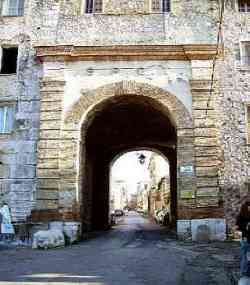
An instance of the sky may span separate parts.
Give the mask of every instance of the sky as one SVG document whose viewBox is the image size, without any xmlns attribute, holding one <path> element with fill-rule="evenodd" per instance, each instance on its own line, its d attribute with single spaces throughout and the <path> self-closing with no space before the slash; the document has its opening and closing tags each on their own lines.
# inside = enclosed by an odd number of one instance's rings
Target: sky
<svg viewBox="0 0 250 285">
<path fill-rule="evenodd" d="M 111 170 L 111 174 L 112 180 L 125 180 L 128 186 L 128 193 L 131 194 L 136 192 L 136 187 L 138 182 L 143 181 L 148 181 L 150 177 L 147 168 L 151 152 L 149 151 L 134 151 L 126 153 L 117 159 L 113 165 Z M 160 167 L 163 174 L 168 173 L 168 166 L 166 162 L 163 158 L 160 158 L 160 163 L 158 167 Z M 138 155 L 142 153 L 146 156 L 145 164 L 140 164 L 138 159 Z M 111 186 L 112 188 L 112 183 Z"/>
</svg>

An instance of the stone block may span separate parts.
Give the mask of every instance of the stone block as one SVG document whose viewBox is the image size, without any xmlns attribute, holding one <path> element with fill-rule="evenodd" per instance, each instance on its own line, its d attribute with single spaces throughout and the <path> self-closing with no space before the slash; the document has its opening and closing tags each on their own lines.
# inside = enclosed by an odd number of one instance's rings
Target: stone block
<svg viewBox="0 0 250 285">
<path fill-rule="evenodd" d="M 194 131 L 194 136 L 199 137 L 217 137 L 218 133 L 217 129 L 215 128 L 195 128 Z"/>
<path fill-rule="evenodd" d="M 37 177 L 40 178 L 59 178 L 59 173 L 60 173 L 59 169 L 37 169 Z"/>
<path fill-rule="evenodd" d="M 60 247 L 64 247 L 65 245 L 65 241 L 64 236 L 62 231 L 55 229 L 49 229 L 51 230 L 43 231 L 39 231 L 34 234 L 33 239 L 32 248 L 35 249 L 41 248 L 42 249 L 46 249 Z"/>
<path fill-rule="evenodd" d="M 61 118 L 61 111 L 55 111 L 51 112 L 43 111 L 40 114 L 40 119 L 41 121 L 52 120 L 60 120 Z"/>
<path fill-rule="evenodd" d="M 59 155 L 59 150 L 57 149 L 39 149 L 38 152 L 38 158 L 41 159 L 47 159 L 45 158 L 53 159 L 57 159 Z"/>
<path fill-rule="evenodd" d="M 36 199 L 43 200 L 58 200 L 59 196 L 58 191 L 53 190 L 55 189 L 48 190 L 42 189 L 38 189 L 36 193 Z"/>
<path fill-rule="evenodd" d="M 41 102 L 41 106 L 40 109 L 42 113 L 44 111 L 49 112 L 47 111 L 54 112 L 61 111 L 62 109 L 62 105 L 61 101 L 55 101 L 53 102 Z"/>
<path fill-rule="evenodd" d="M 36 169 L 36 167 L 35 166 L 27 165 L 16 164 L 11 167 L 10 176 L 10 178 L 21 179 L 19 178 L 24 178 L 28 179 L 33 178 L 35 177 Z"/>
<path fill-rule="evenodd" d="M 8 165 L 0 164 L 0 178 L 9 178 L 10 176 L 10 167 Z"/>
<path fill-rule="evenodd" d="M 217 157 L 209 156 L 205 157 L 196 157 L 195 159 L 195 163 L 197 167 L 208 167 L 215 166 L 219 165 L 219 162 Z"/>
<path fill-rule="evenodd" d="M 177 232 L 178 238 L 183 239 L 187 239 L 191 238 L 191 221 L 189 220 L 177 220 Z"/>
<path fill-rule="evenodd" d="M 40 130 L 39 135 L 39 137 L 40 139 L 53 140 L 60 138 L 60 131 L 58 130 Z"/>
<path fill-rule="evenodd" d="M 59 187 L 59 179 L 51 178 L 52 179 L 46 178 L 39 178 L 37 183 L 37 187 L 41 189 L 58 189 Z"/>
<path fill-rule="evenodd" d="M 195 145 L 198 146 L 216 146 L 218 145 L 218 141 L 217 138 L 201 137 L 195 137 L 194 142 Z"/>
<path fill-rule="evenodd" d="M 59 130 L 60 128 L 61 121 L 59 120 L 43 120 L 45 121 L 41 121 L 40 124 L 40 129 L 43 130 Z"/>
<path fill-rule="evenodd" d="M 238 285 L 250 285 L 250 278 L 248 277 L 241 277 L 238 283 Z"/>
<path fill-rule="evenodd" d="M 64 222 L 63 229 L 64 235 L 65 233 L 66 241 L 70 244 L 72 244 L 80 240 L 81 230 L 81 223 L 77 222 Z"/>
<path fill-rule="evenodd" d="M 205 197 L 197 196 L 196 201 L 196 207 L 199 208 L 217 207 L 219 206 L 219 197 L 214 197 L 216 196 L 212 197 L 213 196 Z"/>
<path fill-rule="evenodd" d="M 62 205 L 67 208 L 68 207 L 72 207 L 75 203 L 76 198 L 75 193 L 75 188 L 73 188 L 72 191 L 68 191 L 62 190 L 59 191 L 59 195 L 60 205 Z"/>
<path fill-rule="evenodd" d="M 54 209 L 58 209 L 58 200 L 37 200 L 35 205 L 35 209 L 38 210 L 45 210 L 45 209 L 49 210 Z"/>
<path fill-rule="evenodd" d="M 218 155 L 218 147 L 216 146 L 203 146 L 199 145 L 201 146 L 195 146 L 194 148 L 195 152 L 195 156 L 199 157 L 216 156 Z"/>
<path fill-rule="evenodd" d="M 219 193 L 219 188 L 217 187 L 203 187 L 201 188 L 197 188 L 197 192 L 196 193 L 197 197 L 217 197 Z"/>
<path fill-rule="evenodd" d="M 196 181 L 198 189 L 200 187 L 214 187 L 218 186 L 218 178 L 216 177 L 208 177 L 210 178 L 204 177 L 197 177 Z"/>
<path fill-rule="evenodd" d="M 196 173 L 197 177 L 216 177 L 218 174 L 218 168 L 213 166 L 211 167 L 196 167 Z"/>
<path fill-rule="evenodd" d="M 183 199 L 194 199 L 195 197 L 195 191 L 193 190 L 185 190 L 181 189 L 180 194 L 180 198 Z"/>
<path fill-rule="evenodd" d="M 224 241 L 226 238 L 226 224 L 225 219 L 195 219 L 191 221 L 192 240 L 197 241 Z"/>
<path fill-rule="evenodd" d="M 59 149 L 60 141 L 58 140 L 40 140 L 38 143 L 38 147 L 39 151 L 41 149 Z"/>
<path fill-rule="evenodd" d="M 59 164 L 59 160 L 57 158 L 53 159 L 48 158 L 46 159 L 38 159 L 37 164 L 37 168 L 40 169 L 57 169 Z"/>
</svg>

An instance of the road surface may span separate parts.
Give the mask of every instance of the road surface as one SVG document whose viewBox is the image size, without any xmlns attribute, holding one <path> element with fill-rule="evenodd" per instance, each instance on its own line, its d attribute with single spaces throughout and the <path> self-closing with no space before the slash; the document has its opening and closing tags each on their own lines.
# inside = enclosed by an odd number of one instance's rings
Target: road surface
<svg viewBox="0 0 250 285">
<path fill-rule="evenodd" d="M 75 284 L 82 285 L 175 285 L 195 284 L 200 285 L 218 284 L 223 285 L 230 284 L 224 271 L 222 261 L 215 261 L 211 254 L 203 247 L 193 250 L 193 246 L 186 246 L 177 241 L 162 227 L 153 223 L 134 212 L 130 212 L 113 230 L 105 232 L 71 247 L 46 251 L 29 249 L 25 248 L 0 251 L 0 285 L 39 285 L 43 284 L 58 285 L 71 285 Z M 213 253 L 218 254 L 217 248 Z"/>
</svg>

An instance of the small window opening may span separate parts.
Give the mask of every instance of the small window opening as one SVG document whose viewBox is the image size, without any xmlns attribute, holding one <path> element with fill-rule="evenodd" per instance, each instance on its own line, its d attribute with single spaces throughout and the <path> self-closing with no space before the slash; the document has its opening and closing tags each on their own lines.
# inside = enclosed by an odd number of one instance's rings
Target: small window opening
<svg viewBox="0 0 250 285">
<path fill-rule="evenodd" d="M 250 105 L 248 105 L 247 108 L 247 143 L 250 144 Z"/>
<path fill-rule="evenodd" d="M 14 106 L 0 106 L 0 134 L 11 133 L 12 129 L 13 131 L 14 121 Z"/>
<path fill-rule="evenodd" d="M 17 67 L 18 48 L 16 47 L 13 47 L 9 48 L 2 48 L 2 56 L 1 65 L 1 69 L 0 73 L 3 74 L 11 74 L 16 73 Z"/>
<path fill-rule="evenodd" d="M 101 13 L 102 11 L 102 7 L 103 5 L 102 0 L 86 0 L 86 7 L 85 12 L 88 13 Z"/>
<path fill-rule="evenodd" d="M 168 12 L 170 12 L 170 0 L 152 0 L 151 4 L 152 6 L 152 12 L 158 13 L 163 12 L 163 13 Z"/>
<path fill-rule="evenodd" d="M 170 12 L 170 0 L 163 0 L 162 3 L 163 1 L 162 6 L 162 12 Z"/>
<path fill-rule="evenodd" d="M 239 0 L 238 3 L 239 8 L 239 12 L 250 12 L 250 0 Z"/>
<path fill-rule="evenodd" d="M 5 16 L 23 16 L 24 12 L 24 0 L 3 0 L 2 9 L 2 15 Z"/>
</svg>

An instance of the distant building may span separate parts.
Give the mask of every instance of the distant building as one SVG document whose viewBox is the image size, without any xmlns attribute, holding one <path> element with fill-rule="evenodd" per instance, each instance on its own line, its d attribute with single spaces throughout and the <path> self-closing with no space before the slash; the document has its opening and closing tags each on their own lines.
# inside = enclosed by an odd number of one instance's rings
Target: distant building
<svg viewBox="0 0 250 285">
<path fill-rule="evenodd" d="M 112 181 L 110 197 L 110 211 L 112 211 L 116 209 L 123 209 L 128 206 L 128 187 L 127 183 L 123 180 L 115 180 L 113 181 Z"/>
<path fill-rule="evenodd" d="M 141 210 L 146 213 L 148 213 L 149 209 L 149 181 L 140 181 L 142 182 L 138 182 L 137 187 L 137 207 Z"/>
<path fill-rule="evenodd" d="M 162 157 L 155 153 L 152 153 L 149 161 L 148 168 L 150 175 L 150 181 L 148 187 L 149 188 L 148 195 L 149 196 L 148 201 L 148 208 L 150 215 L 154 215 L 155 211 L 160 209 L 167 208 L 170 210 L 171 207 L 170 202 L 171 201 L 170 196 L 170 181 L 169 176 L 168 163 Z"/>
<path fill-rule="evenodd" d="M 137 207 L 137 194 L 131 194 L 130 197 L 128 205 L 130 209 L 131 209 L 135 210 Z"/>
</svg>

